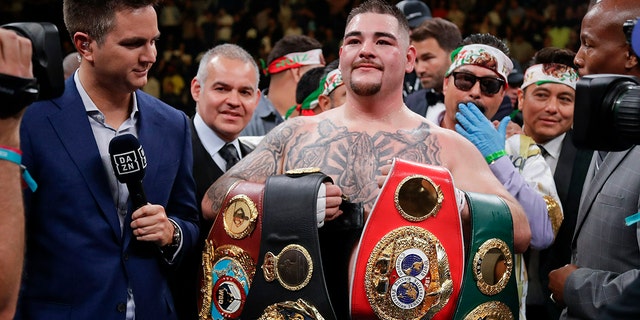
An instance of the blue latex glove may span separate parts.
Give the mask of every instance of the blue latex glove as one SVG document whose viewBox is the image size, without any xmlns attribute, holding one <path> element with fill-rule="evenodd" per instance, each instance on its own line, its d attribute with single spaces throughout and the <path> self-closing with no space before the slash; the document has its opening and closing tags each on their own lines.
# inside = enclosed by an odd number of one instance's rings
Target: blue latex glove
<svg viewBox="0 0 640 320">
<path fill-rule="evenodd" d="M 506 130 L 508 124 L 510 120 L 510 116 L 505 116 L 501 121 L 497 131 L 492 123 L 478 108 L 475 104 L 470 102 L 466 104 L 460 103 L 459 110 L 456 114 L 456 120 L 459 122 L 455 126 L 456 131 L 473 143 L 485 158 L 505 148 Z"/>
</svg>

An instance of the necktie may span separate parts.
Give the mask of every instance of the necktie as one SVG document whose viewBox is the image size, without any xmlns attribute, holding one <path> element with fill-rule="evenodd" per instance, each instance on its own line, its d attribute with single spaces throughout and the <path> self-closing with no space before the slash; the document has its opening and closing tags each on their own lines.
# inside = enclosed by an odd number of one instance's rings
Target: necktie
<svg viewBox="0 0 640 320">
<path fill-rule="evenodd" d="M 236 149 L 234 145 L 230 143 L 226 143 L 218 152 L 222 158 L 226 161 L 226 167 L 225 171 L 227 171 L 240 160 Z"/>
<path fill-rule="evenodd" d="M 541 154 L 546 160 L 546 158 L 549 154 L 547 150 L 545 149 L 543 145 L 539 144 L 536 146 L 538 146 L 541 152 Z"/>
<path fill-rule="evenodd" d="M 432 90 L 431 90 L 426 93 L 427 106 L 431 106 L 434 105 L 439 102 L 444 102 L 444 95 L 441 93 L 436 92 Z"/>
</svg>

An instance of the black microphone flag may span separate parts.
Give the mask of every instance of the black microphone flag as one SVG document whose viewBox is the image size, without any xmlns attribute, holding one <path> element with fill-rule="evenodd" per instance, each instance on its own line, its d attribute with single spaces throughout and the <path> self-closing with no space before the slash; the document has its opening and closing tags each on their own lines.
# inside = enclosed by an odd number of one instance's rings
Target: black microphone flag
<svg viewBox="0 0 640 320">
<path fill-rule="evenodd" d="M 145 174 L 145 170 L 147 163 L 144 151 L 137 138 L 131 134 L 125 134 L 114 137 L 109 144 L 109 152 L 114 173 L 119 182 L 126 184 L 135 210 L 147 204 L 146 196 L 143 189 L 142 182 Z"/>
</svg>

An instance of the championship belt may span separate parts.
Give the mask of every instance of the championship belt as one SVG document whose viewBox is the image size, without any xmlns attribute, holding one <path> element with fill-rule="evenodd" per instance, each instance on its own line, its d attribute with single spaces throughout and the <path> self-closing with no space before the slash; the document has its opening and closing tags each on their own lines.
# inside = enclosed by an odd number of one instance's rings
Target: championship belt
<svg viewBox="0 0 640 320">
<path fill-rule="evenodd" d="M 317 209 L 318 191 L 323 182 L 332 182 L 331 178 L 315 170 L 306 170 L 302 169 L 282 175 L 268 177 L 265 185 L 261 243 L 258 264 L 259 268 L 254 277 L 244 310 L 242 314 L 242 319 L 336 319 L 327 291 L 321 259 L 320 247 L 318 238 Z"/>
<path fill-rule="evenodd" d="M 351 309 L 352 319 L 368 319 L 376 317 L 383 319 L 451 319 L 455 311 L 463 277 L 464 255 L 462 228 L 451 173 L 444 168 L 395 159 L 390 172 L 367 221 L 357 250 L 355 267 L 352 271 L 351 296 Z"/>
<path fill-rule="evenodd" d="M 474 320 L 486 319 L 507 320 L 517 319 L 519 312 L 519 307 L 517 287 L 514 271 L 513 242 L 513 233 L 512 218 L 508 206 L 498 196 L 467 192 L 467 196 L 472 222 L 472 233 L 469 253 L 470 255 L 466 267 L 463 287 L 456 311 L 455 319 Z"/>
<path fill-rule="evenodd" d="M 264 185 L 243 181 L 233 185 L 228 192 L 206 240 L 202 258 L 202 268 L 200 272 L 200 297 L 198 302 L 199 318 L 212 320 L 223 319 L 238 319 L 242 314 L 256 269 L 260 247 L 261 231 L 261 212 L 263 204 L 263 193 Z"/>
</svg>

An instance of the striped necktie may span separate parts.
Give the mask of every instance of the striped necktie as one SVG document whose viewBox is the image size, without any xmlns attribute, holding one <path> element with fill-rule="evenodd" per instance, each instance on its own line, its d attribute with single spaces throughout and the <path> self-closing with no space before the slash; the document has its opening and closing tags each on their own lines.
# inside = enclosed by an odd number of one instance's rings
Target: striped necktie
<svg viewBox="0 0 640 320">
<path fill-rule="evenodd" d="M 226 167 L 225 171 L 227 171 L 240 160 L 237 150 L 233 144 L 229 143 L 227 143 L 218 152 L 222 158 L 226 161 Z"/>
</svg>

